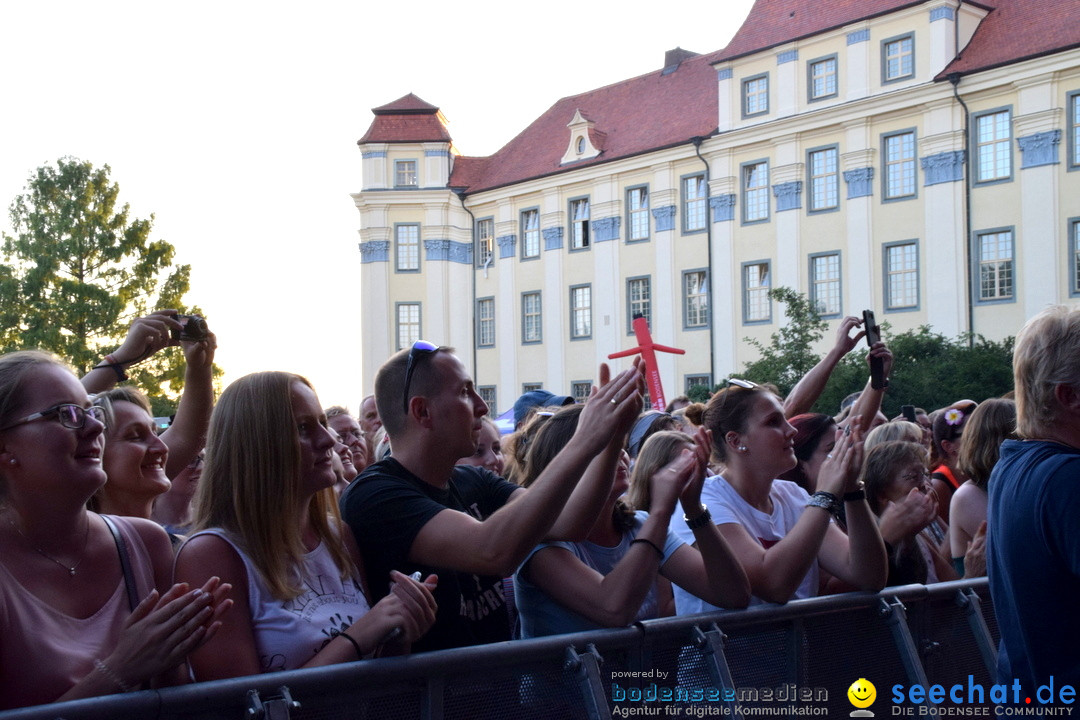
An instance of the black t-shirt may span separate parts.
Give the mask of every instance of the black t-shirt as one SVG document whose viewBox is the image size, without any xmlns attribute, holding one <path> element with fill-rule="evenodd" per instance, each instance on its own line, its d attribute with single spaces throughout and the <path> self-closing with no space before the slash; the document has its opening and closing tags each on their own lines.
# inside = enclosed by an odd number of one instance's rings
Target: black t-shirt
<svg viewBox="0 0 1080 720">
<path fill-rule="evenodd" d="M 407 575 L 419 570 L 422 578 L 433 572 L 439 576 L 438 586 L 433 594 L 438 604 L 436 623 L 428 633 L 413 645 L 413 652 L 482 644 L 510 639 L 509 620 L 499 577 L 477 575 L 441 567 L 420 565 L 406 559 L 416 536 L 426 523 L 438 513 L 448 508 L 467 513 L 481 522 L 504 505 L 518 487 L 482 468 L 456 465 L 447 490 L 435 488 L 414 475 L 391 457 L 370 466 L 346 490 L 341 499 L 342 515 L 357 539 L 374 601 L 389 593 L 389 572 L 395 569 Z"/>
</svg>

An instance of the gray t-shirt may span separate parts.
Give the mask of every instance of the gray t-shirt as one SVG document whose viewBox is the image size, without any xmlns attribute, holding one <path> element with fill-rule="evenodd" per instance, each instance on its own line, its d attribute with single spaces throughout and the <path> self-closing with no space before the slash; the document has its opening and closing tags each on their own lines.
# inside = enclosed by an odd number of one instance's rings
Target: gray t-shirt
<svg viewBox="0 0 1080 720">
<path fill-rule="evenodd" d="M 583 563 L 602 575 L 608 575 L 629 550 L 631 542 L 637 535 L 649 513 L 637 510 L 633 527 L 624 534 L 619 544 L 613 547 L 605 547 L 587 541 L 579 542 L 553 542 L 540 544 L 530 553 L 514 576 L 515 599 L 520 619 L 520 633 L 522 638 L 534 637 L 599 629 L 603 627 L 554 601 L 544 590 L 525 579 L 521 571 L 537 552 L 549 547 L 563 548 L 575 555 Z M 657 617 L 658 613 L 655 583 L 646 596 L 636 617 L 640 620 Z M 684 542 L 669 531 L 663 549 L 662 565 Z"/>
</svg>

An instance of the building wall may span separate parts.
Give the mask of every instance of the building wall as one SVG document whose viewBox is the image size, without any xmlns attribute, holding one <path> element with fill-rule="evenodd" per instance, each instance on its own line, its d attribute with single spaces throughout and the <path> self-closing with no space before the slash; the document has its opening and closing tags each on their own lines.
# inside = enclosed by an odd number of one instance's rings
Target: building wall
<svg viewBox="0 0 1080 720">
<path fill-rule="evenodd" d="M 1080 93 L 1080 51 L 1069 51 L 963 77 L 957 88 L 966 112 L 948 83 L 933 80 L 973 32 L 984 11 L 962 5 L 958 31 L 954 4 L 931 3 L 717 65 L 719 132 L 700 146 L 709 167 L 705 225 L 694 228 L 685 183 L 706 170 L 692 143 L 467 196 L 473 218 L 492 221 L 494 257 L 486 267 L 476 267 L 473 221 L 445 185 L 452 157 L 428 146 L 364 146 L 364 190 L 353 197 L 361 214 L 364 310 L 364 379 L 368 387 L 381 361 L 396 349 L 395 309 L 402 302 L 422 305 L 421 334 L 428 340 L 456 346 L 482 388 L 497 387 L 496 409 L 505 411 L 528 383 L 569 394 L 574 383 L 591 384 L 607 354 L 636 344 L 629 330 L 629 281 L 648 281 L 653 337 L 657 342 L 685 349 L 685 356 L 659 355 L 666 396 L 682 394 L 690 377 L 724 378 L 756 356 L 746 337 L 766 342 L 785 320 L 775 302 L 756 317 L 748 280 L 767 262 L 769 287 L 788 286 L 830 302 L 840 293 L 829 323 L 871 307 L 898 332 L 926 325 L 949 336 L 970 330 L 996 340 L 1016 333 L 1024 321 L 1048 303 L 1076 301 L 1078 272 L 1074 221 L 1080 218 L 1080 171 L 1069 159 L 1077 126 L 1070 93 Z M 394 227 L 419 222 L 423 241 L 450 241 L 451 251 L 426 246 L 418 273 L 395 270 Z M 687 323 L 686 273 L 709 271 L 711 328 Z M 539 292 L 542 300 L 542 340 L 523 342 L 523 294 Z M 747 173 L 760 162 L 768 164 L 764 218 L 752 218 Z M 473 350 L 478 297 L 494 304 L 494 345 Z M 572 290 L 591 289 L 589 336 L 572 338 Z M 911 38 L 912 75 L 892 81 L 882 75 L 890 49 L 906 54 L 897 39 Z M 418 158 L 423 168 L 417 189 L 393 189 L 393 160 Z M 589 199 L 589 247 L 572 250 L 573 199 Z M 746 113 L 744 80 L 768 78 L 767 111 Z M 538 258 L 523 258 L 523 211 L 536 210 L 540 233 Z M 630 192 L 647 187 L 647 233 L 635 239 Z M 835 63 L 834 91 L 813 97 L 814 69 L 828 76 L 829 60 Z M 1006 132 L 998 145 L 978 135 L 980 126 Z M 914 278 L 899 263 L 912 252 L 918 262 Z M 909 288 L 892 296 L 898 307 L 887 303 L 888 287 Z M 969 181 L 971 212 L 968 228 L 965 198 Z M 821 342 L 821 352 L 833 341 L 830 331 Z M 982 159 L 997 148 L 994 164 Z M 992 164 L 987 181 L 978 174 Z M 972 136 L 965 144 L 965 120 Z"/>
</svg>

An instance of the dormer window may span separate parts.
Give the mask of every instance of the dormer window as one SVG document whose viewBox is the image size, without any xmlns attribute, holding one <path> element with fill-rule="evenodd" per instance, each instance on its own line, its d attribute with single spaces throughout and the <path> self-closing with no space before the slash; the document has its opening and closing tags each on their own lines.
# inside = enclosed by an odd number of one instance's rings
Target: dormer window
<svg viewBox="0 0 1080 720">
<path fill-rule="evenodd" d="M 603 149 L 604 134 L 596 129 L 594 123 L 586 118 L 578 108 L 573 118 L 567 125 L 570 131 L 567 145 L 563 156 L 561 160 L 561 164 L 584 161 L 597 157 Z"/>
</svg>

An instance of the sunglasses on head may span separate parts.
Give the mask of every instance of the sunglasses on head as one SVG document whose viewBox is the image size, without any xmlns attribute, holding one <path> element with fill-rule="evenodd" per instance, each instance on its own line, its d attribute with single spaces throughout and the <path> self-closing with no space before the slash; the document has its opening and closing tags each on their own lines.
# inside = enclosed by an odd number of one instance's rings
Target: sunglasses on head
<svg viewBox="0 0 1080 720">
<path fill-rule="evenodd" d="M 424 340 L 418 340 L 412 346 L 409 353 L 406 368 L 403 396 L 403 412 L 408 416 L 408 404 L 410 397 L 410 388 L 414 372 L 420 360 L 425 357 L 435 354 L 440 347 Z"/>
</svg>

